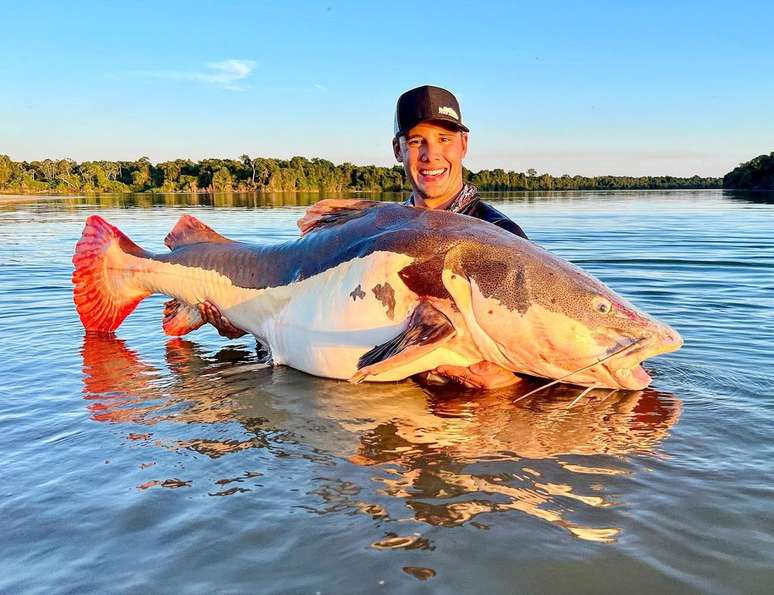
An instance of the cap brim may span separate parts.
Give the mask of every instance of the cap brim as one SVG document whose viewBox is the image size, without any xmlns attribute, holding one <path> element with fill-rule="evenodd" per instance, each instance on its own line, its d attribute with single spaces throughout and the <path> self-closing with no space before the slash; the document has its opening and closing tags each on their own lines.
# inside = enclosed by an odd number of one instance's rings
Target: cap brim
<svg viewBox="0 0 774 595">
<path fill-rule="evenodd" d="M 398 131 L 394 136 L 397 137 L 404 135 L 407 131 L 421 123 L 430 122 L 439 122 L 450 125 L 460 131 L 469 132 L 469 129 L 458 121 L 450 117 L 437 116 L 437 117 L 430 118 L 419 121 Z"/>
</svg>

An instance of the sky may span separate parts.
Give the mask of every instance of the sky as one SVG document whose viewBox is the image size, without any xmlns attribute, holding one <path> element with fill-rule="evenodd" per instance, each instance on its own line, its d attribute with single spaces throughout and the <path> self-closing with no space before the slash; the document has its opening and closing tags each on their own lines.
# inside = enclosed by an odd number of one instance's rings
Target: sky
<svg viewBox="0 0 774 595">
<path fill-rule="evenodd" d="M 774 149 L 774 3 L 673 0 L 587 2 L 321 2 L 269 1 L 63 2 L 0 0 L 0 151 L 15 160 L 71 157 L 77 161 L 190 158 L 256 156 L 286 158 L 297 155 L 361 164 L 393 165 L 391 142 L 395 102 L 401 92 L 426 83 L 446 87 L 458 96 L 464 121 L 471 131 L 466 167 L 473 170 L 497 168 L 564 175 L 636 175 L 721 176 L 741 162 Z"/>
</svg>

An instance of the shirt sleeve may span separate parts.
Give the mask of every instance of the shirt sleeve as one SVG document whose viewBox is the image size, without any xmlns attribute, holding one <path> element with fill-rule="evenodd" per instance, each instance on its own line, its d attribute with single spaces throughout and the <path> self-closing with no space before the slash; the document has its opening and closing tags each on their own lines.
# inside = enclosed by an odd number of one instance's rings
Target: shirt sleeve
<svg viewBox="0 0 774 595">
<path fill-rule="evenodd" d="M 478 205 L 478 211 L 477 215 L 482 219 L 492 223 L 518 236 L 528 240 L 529 239 L 526 234 L 520 226 L 511 220 L 505 215 L 490 205 L 481 201 Z"/>
<path fill-rule="evenodd" d="M 504 218 L 496 220 L 490 221 L 500 227 L 516 235 L 528 240 L 529 239 L 526 234 L 520 226 L 511 220 L 507 218 Z"/>
</svg>

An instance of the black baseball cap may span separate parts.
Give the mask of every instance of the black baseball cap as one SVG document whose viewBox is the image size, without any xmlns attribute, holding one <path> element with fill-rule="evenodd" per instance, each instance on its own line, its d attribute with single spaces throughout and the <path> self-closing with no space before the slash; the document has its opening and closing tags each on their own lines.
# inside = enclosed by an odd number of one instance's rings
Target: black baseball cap
<svg viewBox="0 0 774 595">
<path fill-rule="evenodd" d="M 394 132 L 395 137 L 399 137 L 418 124 L 425 121 L 441 121 L 450 123 L 460 130 L 469 132 L 468 128 L 462 124 L 461 111 L 457 100 L 451 92 L 439 87 L 425 85 L 405 92 L 398 98 L 395 115 Z"/>
</svg>

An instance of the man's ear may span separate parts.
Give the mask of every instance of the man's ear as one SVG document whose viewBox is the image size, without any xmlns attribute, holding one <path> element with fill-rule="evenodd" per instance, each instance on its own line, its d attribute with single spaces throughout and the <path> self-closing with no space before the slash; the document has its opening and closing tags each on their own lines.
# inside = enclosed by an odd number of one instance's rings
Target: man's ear
<svg viewBox="0 0 774 595">
<path fill-rule="evenodd" d="M 392 142 L 393 150 L 395 158 L 399 163 L 403 163 L 403 160 L 400 146 L 400 142 L 398 137 L 393 137 Z"/>
<path fill-rule="evenodd" d="M 463 131 L 461 132 L 462 152 L 462 158 L 464 159 L 467 153 L 468 145 L 468 133 Z"/>
</svg>

